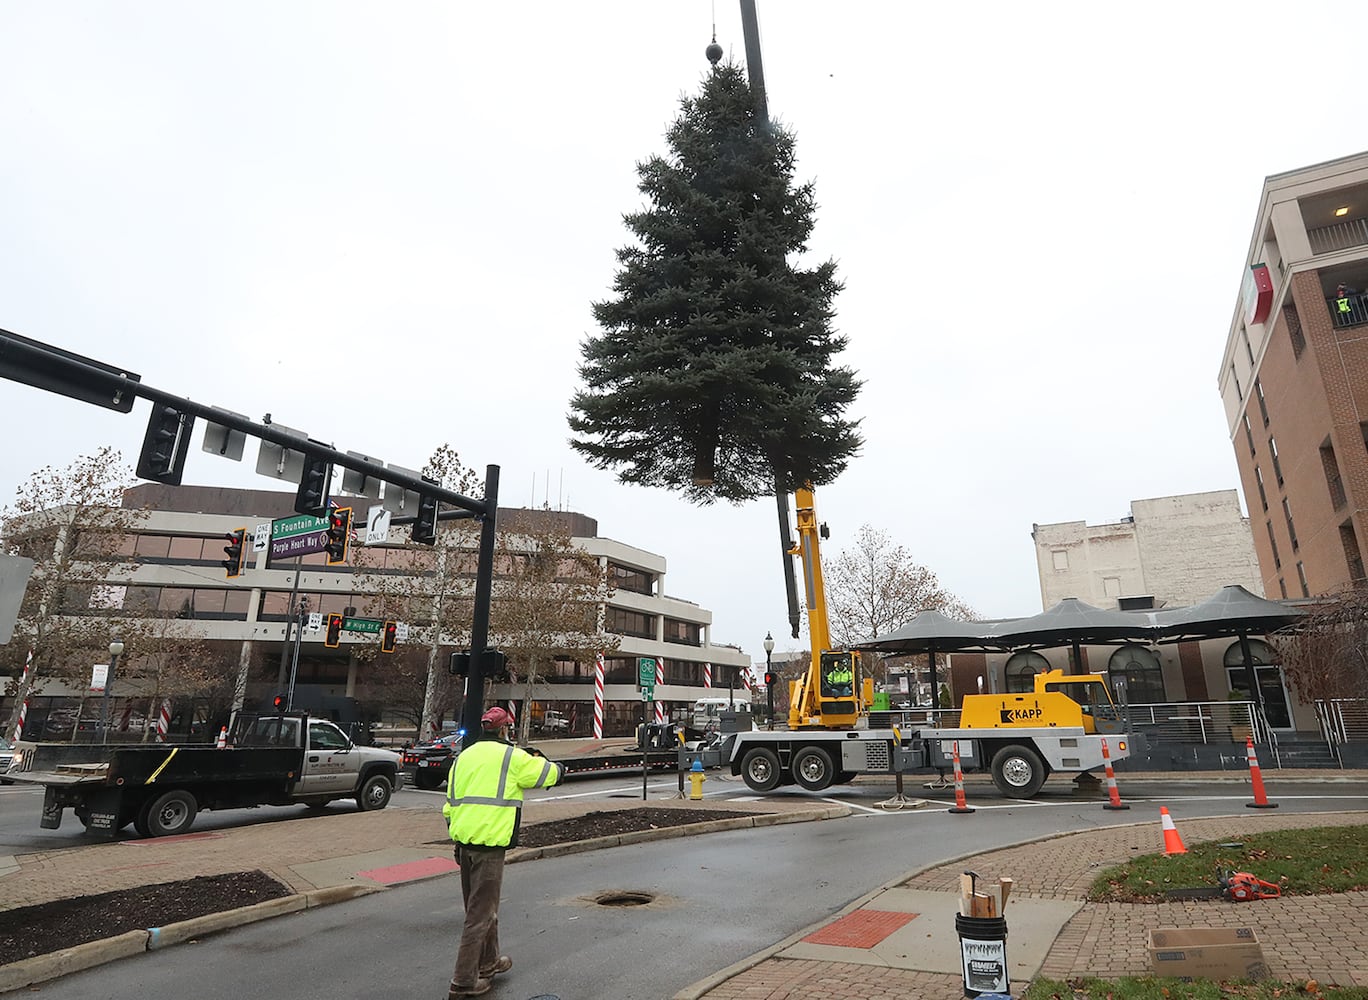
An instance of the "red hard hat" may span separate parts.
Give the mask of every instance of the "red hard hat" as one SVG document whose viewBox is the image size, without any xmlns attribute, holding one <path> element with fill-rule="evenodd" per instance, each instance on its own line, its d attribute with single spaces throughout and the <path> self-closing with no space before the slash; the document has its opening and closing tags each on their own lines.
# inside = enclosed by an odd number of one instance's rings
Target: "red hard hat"
<svg viewBox="0 0 1368 1000">
<path fill-rule="evenodd" d="M 511 715 L 501 707 L 496 706 L 490 708 L 482 715 L 481 720 L 482 727 L 486 729 L 496 729 L 512 725 L 514 721 Z"/>
</svg>

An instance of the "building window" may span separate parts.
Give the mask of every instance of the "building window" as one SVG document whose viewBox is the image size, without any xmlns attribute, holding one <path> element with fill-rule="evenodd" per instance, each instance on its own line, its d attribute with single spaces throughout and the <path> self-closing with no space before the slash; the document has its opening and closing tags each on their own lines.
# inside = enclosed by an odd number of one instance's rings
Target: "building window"
<svg viewBox="0 0 1368 1000">
<path fill-rule="evenodd" d="M 609 581 L 615 589 L 622 590 L 649 596 L 653 594 L 653 579 L 651 573 L 609 562 L 608 567 L 608 573 Z"/>
<path fill-rule="evenodd" d="M 1007 693 L 1030 693 L 1034 691 L 1034 678 L 1036 674 L 1048 671 L 1050 667 L 1044 656 L 1035 651 L 1024 651 L 1011 655 L 1004 668 L 1005 685 Z"/>
<path fill-rule="evenodd" d="M 1288 595 L 1286 584 L 1284 578 L 1280 577 L 1278 581 L 1281 597 L 1283 600 L 1287 599 Z"/>
<path fill-rule="evenodd" d="M 1284 480 L 1282 472 L 1275 439 L 1271 435 L 1269 438 L 1269 447 L 1276 479 L 1277 484 L 1280 488 L 1284 485 Z"/>
<path fill-rule="evenodd" d="M 1284 497 L 1282 501 L 1282 506 L 1289 534 L 1290 543 L 1294 552 L 1298 550 L 1299 544 L 1288 500 Z"/>
<path fill-rule="evenodd" d="M 1356 582 L 1364 579 L 1364 564 L 1352 520 L 1341 523 L 1340 534 L 1350 578 Z"/>
<path fill-rule="evenodd" d="M 1275 564 L 1275 569 L 1281 569 L 1281 562 L 1271 522 L 1266 522 L 1268 536 Z"/>
<path fill-rule="evenodd" d="M 1333 509 L 1337 510 L 1345 504 L 1347 499 L 1345 494 L 1343 481 L 1338 466 L 1333 446 L 1328 439 L 1319 449 L 1324 472 Z"/>
<path fill-rule="evenodd" d="M 1052 556 L 1052 564 L 1055 571 L 1066 571 L 1068 568 L 1068 555 L 1066 550 L 1053 550 L 1051 554 Z"/>
<path fill-rule="evenodd" d="M 1287 694 L 1283 682 L 1280 658 L 1269 643 L 1251 638 L 1246 640 L 1262 707 L 1269 725 L 1276 729 L 1290 728 L 1292 724 Z M 1228 647 L 1223 657 L 1223 661 L 1232 695 L 1237 694 L 1243 699 L 1249 699 L 1249 672 L 1245 665 L 1241 645 L 1237 640 Z"/>
<path fill-rule="evenodd" d="M 1112 598 L 1120 597 L 1121 587 L 1119 578 L 1115 577 L 1103 577 L 1103 586 L 1104 596 Z"/>
<path fill-rule="evenodd" d="M 1289 302 L 1283 306 L 1283 314 L 1294 353 L 1294 358 L 1299 359 L 1305 347 L 1305 340 L 1295 303 Z"/>
<path fill-rule="evenodd" d="M 1243 342 L 1251 368 L 1252 370 L 1255 361 L 1250 341 L 1245 326 L 1242 324 L 1240 329 Z"/>
<path fill-rule="evenodd" d="M 1112 654 L 1108 661 L 1108 676 L 1113 692 L 1118 690 L 1118 681 L 1124 679 L 1127 703 L 1132 705 L 1163 703 L 1167 701 L 1162 675 L 1161 663 L 1156 653 L 1147 647 L 1130 644 L 1122 647 Z"/>
<path fill-rule="evenodd" d="M 1234 364 L 1232 363 L 1230 367 L 1230 372 L 1232 380 L 1237 392 L 1237 398 L 1239 401 L 1243 401 L 1244 397 L 1243 393 Z"/>
<path fill-rule="evenodd" d="M 1309 598 L 1309 588 L 1303 563 L 1299 561 L 1296 565 L 1298 576 L 1303 598 Z"/>
<path fill-rule="evenodd" d="M 701 627 L 698 623 L 688 622 L 667 617 L 664 621 L 664 632 L 663 641 L 670 643 L 679 643 L 697 646 L 702 646 Z"/>
<path fill-rule="evenodd" d="M 1251 425 L 1247 413 L 1244 413 L 1242 419 L 1250 454 L 1251 456 L 1255 456 L 1255 443 L 1253 438 Z M 1366 442 L 1368 442 L 1368 438 L 1365 438 Z"/>
<path fill-rule="evenodd" d="M 656 637 L 655 633 L 656 621 L 655 616 L 617 607 L 608 607 L 605 625 L 606 630 L 613 633 L 635 637 L 652 639 Z"/>
<path fill-rule="evenodd" d="M 1264 427 L 1269 426 L 1269 417 L 1264 394 L 1262 389 L 1260 380 L 1256 378 L 1254 382 L 1254 389 L 1259 405 Z"/>
<path fill-rule="evenodd" d="M 1254 469 L 1257 487 L 1263 511 L 1268 511 L 1268 505 L 1265 488 L 1260 468 L 1256 465 Z"/>
</svg>

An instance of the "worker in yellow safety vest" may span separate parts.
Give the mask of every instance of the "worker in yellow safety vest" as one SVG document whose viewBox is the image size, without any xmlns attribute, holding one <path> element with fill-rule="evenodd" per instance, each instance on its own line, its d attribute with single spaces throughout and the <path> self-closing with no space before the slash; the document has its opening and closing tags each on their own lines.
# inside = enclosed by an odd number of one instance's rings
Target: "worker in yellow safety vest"
<svg viewBox="0 0 1368 1000">
<path fill-rule="evenodd" d="M 509 738 L 513 717 L 501 707 L 492 707 L 480 718 L 485 737 L 462 750 L 449 773 L 446 802 L 443 807 L 460 870 L 465 919 L 448 999 L 480 995 L 490 990 L 492 977 L 510 970 L 513 960 L 499 953 L 498 914 L 506 850 L 517 845 L 524 788 L 549 788 L 564 779 L 564 766 L 533 755 L 512 744 Z"/>
<path fill-rule="evenodd" d="M 1336 288 L 1336 307 L 1339 314 L 1338 319 L 1341 324 L 1348 324 L 1351 320 L 1351 310 L 1350 295 L 1355 294 L 1354 290 L 1341 283 Z"/>
</svg>

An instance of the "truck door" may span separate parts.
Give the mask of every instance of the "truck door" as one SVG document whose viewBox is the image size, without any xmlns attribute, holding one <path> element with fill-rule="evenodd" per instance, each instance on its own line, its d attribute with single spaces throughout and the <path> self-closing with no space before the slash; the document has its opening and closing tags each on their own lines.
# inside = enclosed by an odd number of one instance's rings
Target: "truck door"
<svg viewBox="0 0 1368 1000">
<path fill-rule="evenodd" d="M 310 720 L 308 727 L 308 745 L 306 749 L 303 775 L 299 786 L 301 794 L 345 793 L 353 790 L 357 781 L 358 756 L 353 753 L 351 741 L 332 723 L 321 720 Z"/>
</svg>

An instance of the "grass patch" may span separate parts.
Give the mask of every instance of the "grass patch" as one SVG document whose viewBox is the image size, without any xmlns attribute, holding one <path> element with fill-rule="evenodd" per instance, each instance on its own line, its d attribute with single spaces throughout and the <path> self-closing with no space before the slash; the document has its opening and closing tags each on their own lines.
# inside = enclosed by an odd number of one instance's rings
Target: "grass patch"
<svg viewBox="0 0 1368 1000">
<path fill-rule="evenodd" d="M 1023 996 L 1023 1000 L 1368 1000 L 1368 988 L 1324 986 L 1314 981 L 1290 984 L 1273 982 L 1247 983 L 1185 982 L 1170 978 L 1141 977 L 1115 980 L 1075 979 L 1066 982 L 1054 980 L 1035 980 Z"/>
<path fill-rule="evenodd" d="M 1284 895 L 1308 895 L 1368 889 L 1368 825 L 1285 830 L 1190 845 L 1186 854 L 1166 856 L 1161 853 L 1143 856 L 1103 871 L 1093 882 L 1086 897 L 1093 902 L 1162 902 L 1168 889 L 1218 886 L 1218 869 L 1252 872 L 1259 879 L 1279 884 Z M 1202 997 L 1208 994 L 1180 993 L 1175 997 Z M 1164 994 L 1135 993 L 1134 997 L 1160 996 Z M 1133 996 L 1117 993 L 1116 1000 Z"/>
</svg>

